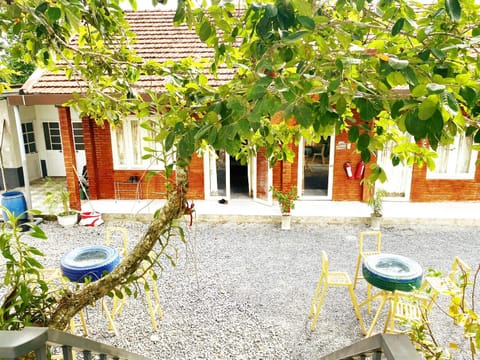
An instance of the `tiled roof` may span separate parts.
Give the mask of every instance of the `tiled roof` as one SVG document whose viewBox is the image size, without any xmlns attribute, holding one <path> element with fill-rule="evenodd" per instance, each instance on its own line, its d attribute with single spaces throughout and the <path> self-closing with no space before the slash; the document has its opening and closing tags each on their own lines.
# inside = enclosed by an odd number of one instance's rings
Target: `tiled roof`
<svg viewBox="0 0 480 360">
<path fill-rule="evenodd" d="M 155 60 L 161 62 L 168 60 L 177 60 L 188 57 L 196 59 L 203 58 L 212 58 L 214 54 L 212 49 L 201 42 L 195 32 L 188 29 L 187 25 L 173 26 L 173 19 L 175 12 L 170 10 L 144 10 L 146 11 L 128 12 L 126 17 L 137 37 L 137 41 L 134 47 L 138 55 L 147 60 Z M 74 80 L 67 80 L 63 73 L 56 73 L 41 71 L 36 71 L 21 89 L 23 93 L 29 95 L 37 94 L 46 95 L 72 94 L 81 90 L 81 82 Z M 142 76 L 136 85 L 141 89 L 162 90 L 164 83 L 163 78 L 152 76 Z M 209 83 L 214 86 L 224 84 L 233 77 L 234 69 L 220 68 L 216 77 L 209 75 Z"/>
</svg>

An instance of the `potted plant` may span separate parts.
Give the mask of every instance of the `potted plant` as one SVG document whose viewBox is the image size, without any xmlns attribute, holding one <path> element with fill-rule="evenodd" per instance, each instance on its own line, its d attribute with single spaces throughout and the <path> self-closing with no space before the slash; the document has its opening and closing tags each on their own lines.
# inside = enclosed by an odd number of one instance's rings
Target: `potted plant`
<svg viewBox="0 0 480 360">
<path fill-rule="evenodd" d="M 64 184 L 58 184 L 48 179 L 47 182 L 47 189 L 45 195 L 44 203 L 48 206 L 50 214 L 54 214 L 55 209 L 56 211 L 59 203 L 62 207 L 62 211 L 56 214 L 58 223 L 65 227 L 75 225 L 78 221 L 78 212 L 70 208 L 69 197 L 70 193 Z"/>
<path fill-rule="evenodd" d="M 381 225 L 383 214 L 383 199 L 388 193 L 384 190 L 378 190 L 376 191 L 372 191 L 372 196 L 368 199 L 368 204 L 372 210 L 371 217 L 371 228 L 375 230 L 379 230 Z"/>
<path fill-rule="evenodd" d="M 295 208 L 295 202 L 298 198 L 296 186 L 291 186 L 290 191 L 286 192 L 280 190 L 273 187 L 271 189 L 273 194 L 273 198 L 277 200 L 279 204 L 282 215 L 282 229 L 290 229 L 291 218 L 290 215 L 291 210 Z"/>
</svg>

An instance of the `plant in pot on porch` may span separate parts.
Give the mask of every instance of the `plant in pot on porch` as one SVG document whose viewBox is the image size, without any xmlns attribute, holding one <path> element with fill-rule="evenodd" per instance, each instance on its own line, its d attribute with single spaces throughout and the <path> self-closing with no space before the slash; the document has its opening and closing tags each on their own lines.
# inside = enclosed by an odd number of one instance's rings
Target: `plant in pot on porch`
<svg viewBox="0 0 480 360">
<path fill-rule="evenodd" d="M 383 214 L 383 199 L 388 193 L 384 190 L 378 190 L 376 191 L 372 190 L 372 194 L 368 201 L 368 204 L 372 210 L 371 217 L 371 228 L 375 230 L 380 230 Z"/>
<path fill-rule="evenodd" d="M 70 193 L 67 189 L 64 184 L 55 183 L 49 179 L 47 182 L 48 183 L 46 192 L 44 202 L 48 207 L 51 214 L 53 214 L 57 210 L 60 203 L 62 207 L 62 212 L 57 213 L 57 220 L 59 224 L 65 227 L 71 226 L 75 225 L 78 221 L 78 212 L 70 208 L 70 204 L 69 199 Z"/>
<path fill-rule="evenodd" d="M 291 187 L 289 192 L 285 192 L 274 187 L 271 188 L 273 194 L 273 198 L 277 200 L 279 204 L 282 215 L 282 229 L 290 229 L 291 218 L 290 214 L 291 210 L 295 208 L 295 202 L 298 198 L 296 185 Z"/>
</svg>

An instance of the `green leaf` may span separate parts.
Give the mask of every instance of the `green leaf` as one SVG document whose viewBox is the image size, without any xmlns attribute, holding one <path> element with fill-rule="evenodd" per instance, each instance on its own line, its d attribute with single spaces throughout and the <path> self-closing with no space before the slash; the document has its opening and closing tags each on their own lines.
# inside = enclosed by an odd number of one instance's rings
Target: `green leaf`
<svg viewBox="0 0 480 360">
<path fill-rule="evenodd" d="M 312 124 L 313 120 L 312 109 L 310 105 L 305 104 L 301 104 L 301 105 L 294 107 L 293 114 L 294 114 L 297 121 L 302 127 L 306 128 L 310 126 Z"/>
<path fill-rule="evenodd" d="M 477 130 L 477 131 L 474 137 L 474 143 L 480 143 L 480 130 Z"/>
<path fill-rule="evenodd" d="M 403 60 L 392 57 L 390 57 L 388 61 L 388 64 L 395 70 L 401 70 L 407 68 L 409 64 L 409 61 L 407 60 Z"/>
<path fill-rule="evenodd" d="M 347 104 L 345 98 L 342 96 L 340 96 L 337 101 L 336 106 L 336 111 L 338 115 L 341 115 L 345 113 L 347 106 Z"/>
<path fill-rule="evenodd" d="M 394 36 L 398 34 L 402 29 L 404 25 L 405 19 L 403 18 L 399 18 L 401 19 L 398 19 L 392 28 L 391 32 L 392 36 Z"/>
<path fill-rule="evenodd" d="M 418 111 L 418 118 L 421 120 L 426 120 L 430 118 L 438 107 L 438 98 L 435 96 L 430 96 L 425 99 L 422 102 L 419 106 Z"/>
<path fill-rule="evenodd" d="M 333 92 L 333 91 L 337 90 L 340 84 L 340 78 L 335 79 L 331 80 L 328 86 L 328 90 Z"/>
<path fill-rule="evenodd" d="M 271 4 L 267 4 L 265 7 L 265 16 L 269 17 L 267 18 L 272 18 L 277 16 L 278 12 L 278 11 L 277 7 Z"/>
<path fill-rule="evenodd" d="M 53 22 L 54 22 L 60 19 L 61 15 L 61 10 L 57 7 L 49 7 L 47 11 L 47 15 L 50 21 Z"/>
<path fill-rule="evenodd" d="M 212 28 L 210 23 L 208 20 L 204 20 L 202 24 L 201 25 L 199 33 L 199 37 L 202 42 L 205 42 L 210 36 L 212 32 Z"/>
<path fill-rule="evenodd" d="M 357 126 L 352 126 L 349 131 L 348 134 L 348 139 L 350 143 L 356 143 L 359 137 L 359 130 Z"/>
<path fill-rule="evenodd" d="M 381 107 L 375 102 L 367 99 L 361 98 L 355 100 L 355 102 L 359 110 L 360 116 L 362 120 L 370 120 L 372 119 L 380 113 L 381 109 Z"/>
<path fill-rule="evenodd" d="M 364 133 L 359 136 L 357 144 L 357 148 L 358 150 L 363 152 L 363 151 L 367 150 L 370 143 L 370 136 L 368 133 Z"/>
<path fill-rule="evenodd" d="M 249 124 L 249 121 L 246 119 L 241 119 L 238 123 L 239 133 L 242 134 L 246 135 L 250 133 L 251 131 Z"/>
<path fill-rule="evenodd" d="M 459 21 L 461 17 L 461 6 L 458 0 L 445 0 L 445 5 L 448 16 L 455 22 Z"/>
<path fill-rule="evenodd" d="M 315 23 L 313 19 L 309 17 L 300 15 L 302 16 L 300 16 L 297 17 L 297 21 L 305 28 L 313 31 L 315 28 Z"/>
<path fill-rule="evenodd" d="M 171 150 L 174 142 L 175 140 L 175 134 L 172 130 L 167 136 L 165 140 L 165 151 L 167 151 L 167 152 Z"/>
<path fill-rule="evenodd" d="M 464 99 L 468 106 L 473 106 L 476 104 L 477 100 L 477 94 L 475 90 L 473 88 L 465 86 L 462 86 L 459 92 L 460 96 Z"/>
<path fill-rule="evenodd" d="M 182 6 L 177 6 L 174 18 L 173 20 L 175 24 L 181 23 L 184 21 L 186 13 L 185 12 L 185 8 Z"/>
<path fill-rule="evenodd" d="M 455 97 L 452 93 L 447 91 L 446 94 L 447 105 L 454 111 L 457 112 L 459 111 L 459 105 Z"/>
<path fill-rule="evenodd" d="M 415 139 L 420 139 L 425 137 L 427 132 L 426 133 L 426 129 L 427 125 L 425 121 L 421 121 L 419 120 L 416 112 L 415 111 L 411 111 L 406 115 L 405 124 L 407 131 L 415 137 Z"/>
<path fill-rule="evenodd" d="M 257 100 L 261 98 L 267 93 L 267 89 L 263 86 L 257 85 L 253 85 L 255 86 L 251 87 L 247 94 L 247 99 L 250 100 Z"/>
<path fill-rule="evenodd" d="M 38 6 L 35 10 L 35 12 L 36 14 L 45 13 L 45 12 L 48 8 L 49 6 L 47 2 L 44 2 L 39 5 Z"/>
<path fill-rule="evenodd" d="M 445 91 L 445 85 L 441 84 L 434 83 L 430 83 L 426 85 L 426 89 L 427 89 L 429 94 L 439 94 Z"/>
<path fill-rule="evenodd" d="M 304 30 L 300 31 L 288 34 L 285 38 L 284 36 L 284 40 L 291 42 L 293 42 L 303 38 L 306 34 L 309 34 L 309 32 Z"/>
<path fill-rule="evenodd" d="M 366 163 L 370 162 L 371 156 L 371 152 L 367 149 L 365 149 L 361 151 L 361 159 Z"/>
<path fill-rule="evenodd" d="M 394 154 L 392 154 L 391 159 L 392 165 L 395 166 L 396 166 L 400 164 L 400 160 L 399 156 L 398 156 Z"/>
</svg>

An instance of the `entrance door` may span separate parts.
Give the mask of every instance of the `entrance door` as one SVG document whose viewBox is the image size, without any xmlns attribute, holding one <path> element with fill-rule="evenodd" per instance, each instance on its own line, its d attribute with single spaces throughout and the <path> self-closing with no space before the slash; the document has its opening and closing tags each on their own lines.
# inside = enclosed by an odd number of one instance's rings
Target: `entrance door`
<svg viewBox="0 0 480 360">
<path fill-rule="evenodd" d="M 306 143 L 302 140 L 299 146 L 299 180 L 298 187 L 304 199 L 312 198 L 313 199 L 331 199 L 332 195 L 333 169 L 333 152 L 329 149 L 333 149 L 334 137 L 332 136 L 318 142 L 312 142 Z"/>
<path fill-rule="evenodd" d="M 82 123 L 80 122 L 73 122 L 72 124 L 74 140 L 75 147 L 77 172 L 79 176 L 82 174 L 83 168 L 86 164 L 86 158 L 84 142 Z"/>
<path fill-rule="evenodd" d="M 218 151 L 210 150 L 204 157 L 204 162 L 205 174 L 208 174 L 205 179 L 205 190 L 206 198 L 223 198 L 227 200 L 232 199 L 246 198 L 250 197 L 250 184 L 249 165 L 243 165 L 232 157 L 223 149 Z"/>
<path fill-rule="evenodd" d="M 206 198 L 223 198 L 228 200 L 230 197 L 230 187 L 228 185 L 230 181 L 230 172 L 228 171 L 230 163 L 230 158 L 224 149 L 216 151 L 212 149 L 205 154 L 204 159 L 205 177 L 205 190 Z"/>
<path fill-rule="evenodd" d="M 390 141 L 386 143 L 383 151 L 377 153 L 377 162 L 384 170 L 387 176 L 387 182 L 378 184 L 378 187 L 386 191 L 387 193 L 386 198 L 392 200 L 409 200 L 412 174 L 412 167 L 400 163 L 394 167 L 391 160 L 391 156 L 394 143 Z"/>
<path fill-rule="evenodd" d="M 43 129 L 45 142 L 46 152 L 46 164 L 47 176 L 66 176 L 62 146 L 60 130 L 60 126 L 59 122 L 43 122 Z"/>
</svg>

